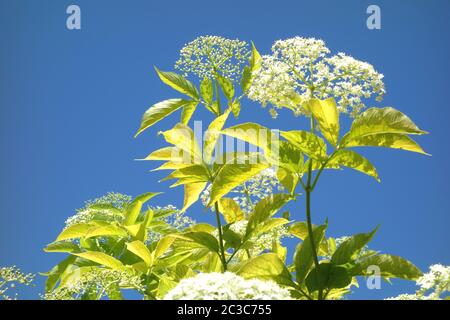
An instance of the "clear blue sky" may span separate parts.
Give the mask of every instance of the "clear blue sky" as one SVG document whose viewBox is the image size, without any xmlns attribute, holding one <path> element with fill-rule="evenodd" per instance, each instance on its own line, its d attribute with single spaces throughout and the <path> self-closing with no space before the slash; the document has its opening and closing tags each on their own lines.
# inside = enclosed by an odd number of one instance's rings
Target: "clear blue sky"
<svg viewBox="0 0 450 320">
<path fill-rule="evenodd" d="M 342 51 L 373 64 L 384 75 L 388 93 L 382 105 L 390 105 L 410 115 L 419 126 L 432 134 L 417 139 L 432 157 L 400 151 L 379 149 L 363 150 L 377 167 L 382 180 L 381 185 L 369 177 L 349 170 L 324 174 L 313 198 L 313 219 L 318 224 L 328 217 L 330 222 L 329 235 L 338 236 L 370 230 L 379 223 L 381 227 L 370 248 L 406 257 L 423 269 L 434 263 L 450 264 L 448 190 L 450 153 L 449 140 L 450 107 L 448 98 L 450 69 L 448 32 L 450 23 L 450 1 L 365 1 L 361 0 L 323 1 L 173 1 L 1 0 L 0 5 L 0 144 L 1 148 L 0 183 L 0 265 L 16 265 L 29 272 L 47 271 L 62 255 L 43 253 L 42 248 L 56 237 L 67 217 L 86 200 L 113 191 L 134 195 L 149 191 L 166 191 L 152 203 L 182 205 L 182 189 L 168 189 L 168 183 L 157 184 L 162 174 L 147 172 L 157 164 L 132 161 L 163 145 L 162 137 L 156 137 L 157 131 L 169 128 L 178 118 L 178 113 L 136 139 L 132 139 L 142 114 L 153 102 L 178 96 L 154 75 L 153 65 L 170 71 L 182 45 L 200 35 L 211 34 L 254 41 L 261 52 L 268 52 L 273 41 L 297 35 L 323 38 L 334 52 Z M 244 105 L 240 121 L 259 121 L 267 126 L 293 129 L 304 126 L 305 122 L 285 112 L 274 123 L 268 114 L 251 103 Z M 351 297 L 355 299 L 387 297 L 415 289 L 413 284 L 394 280 L 394 287 L 384 283 L 382 290 L 359 289 Z M 82 31 L 67 31 L 65 24 L 68 4 L 78 4 L 82 11 Z M 374 32 L 366 28 L 366 9 L 369 4 L 378 4 L 382 11 L 382 29 Z M 36 298 L 43 289 L 43 278 L 38 276 L 37 286 L 22 292 L 21 298 Z M 189 211 L 199 220 L 212 220 L 198 205 Z M 303 219 L 302 207 L 290 206 L 292 216 Z M 196 114 L 196 119 L 212 120 L 206 112 Z"/>
</svg>

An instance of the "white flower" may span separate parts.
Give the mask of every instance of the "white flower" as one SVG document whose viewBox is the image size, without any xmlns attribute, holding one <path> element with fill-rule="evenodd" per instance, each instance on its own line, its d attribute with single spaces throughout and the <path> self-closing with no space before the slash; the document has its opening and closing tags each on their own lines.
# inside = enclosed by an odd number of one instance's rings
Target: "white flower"
<svg viewBox="0 0 450 320">
<path fill-rule="evenodd" d="M 430 265 L 430 271 L 422 275 L 415 283 L 420 287 L 415 294 L 402 294 L 396 297 L 389 298 L 386 300 L 440 300 L 442 295 L 448 293 L 450 290 L 450 266 L 445 266 L 440 264 Z"/>
<path fill-rule="evenodd" d="M 250 55 L 247 43 L 237 39 L 233 40 L 215 36 L 202 36 L 197 38 L 183 47 L 180 52 L 180 57 L 175 64 L 175 68 L 183 72 L 186 77 L 190 73 L 198 76 L 200 79 L 207 78 L 213 78 L 216 72 L 231 80 L 235 80 L 236 76 L 240 76 L 242 65 L 246 62 Z"/>
<path fill-rule="evenodd" d="M 99 300 L 110 295 L 112 289 L 120 290 L 120 288 L 132 288 L 140 292 L 144 290 L 140 277 L 127 270 L 115 270 L 93 267 L 88 271 L 80 272 L 79 277 L 74 281 L 70 282 L 65 286 L 61 286 L 48 293 L 47 293 L 42 297 L 46 300 L 74 300 L 81 299 L 85 294 L 89 294 L 89 299 Z"/>
<path fill-rule="evenodd" d="M 17 283 L 26 286 L 31 285 L 33 281 L 35 276 L 32 274 L 27 274 L 23 273 L 20 269 L 15 266 L 9 267 L 0 267 L 0 299 L 8 300 L 17 299 L 17 292 L 12 298 L 9 292 L 6 292 L 10 289 L 14 289 Z"/>
<path fill-rule="evenodd" d="M 176 287 L 166 294 L 163 300 L 290 300 L 291 298 L 288 290 L 281 287 L 274 282 L 270 281 L 263 281 L 255 279 L 247 280 L 231 272 L 223 273 L 202 273 L 192 278 L 183 279 Z"/>
<path fill-rule="evenodd" d="M 372 65 L 355 59 L 342 53 L 332 56 L 328 56 L 330 52 L 323 41 L 312 38 L 295 37 L 290 39 L 276 41 L 272 47 L 272 55 L 262 57 L 261 67 L 254 75 L 251 86 L 248 92 L 248 97 L 253 100 L 261 102 L 264 106 L 269 103 L 275 108 L 285 107 L 291 109 L 296 115 L 309 113 L 301 106 L 313 97 L 323 99 L 334 96 L 340 112 L 355 115 L 365 107 L 363 100 L 375 96 L 379 101 L 385 93 L 383 75 L 377 72 Z M 271 114 L 276 117 L 276 111 L 272 108 Z"/>
</svg>

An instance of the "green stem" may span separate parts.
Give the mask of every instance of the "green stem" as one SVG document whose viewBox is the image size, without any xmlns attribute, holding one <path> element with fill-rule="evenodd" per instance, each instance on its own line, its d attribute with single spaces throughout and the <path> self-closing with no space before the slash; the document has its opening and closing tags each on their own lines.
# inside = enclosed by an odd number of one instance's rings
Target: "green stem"
<svg viewBox="0 0 450 320">
<path fill-rule="evenodd" d="M 227 271 L 227 262 L 226 260 L 224 247 L 223 240 L 222 228 L 221 224 L 219 207 L 218 206 L 218 202 L 215 202 L 215 208 L 217 227 L 218 228 L 219 242 L 220 253 L 219 255 L 221 259 L 223 267 L 223 272 Z"/>
<path fill-rule="evenodd" d="M 219 85 L 217 79 L 217 77 L 216 76 L 214 83 L 215 82 L 216 99 L 217 100 L 218 112 L 220 116 L 222 113 L 221 109 L 220 96 Z"/>
<path fill-rule="evenodd" d="M 312 186 L 311 182 L 312 178 L 312 161 L 309 162 L 307 182 L 305 190 L 306 196 L 306 214 L 308 233 L 308 237 L 311 244 L 311 248 L 313 256 L 316 271 L 317 283 L 319 283 L 319 263 L 317 254 L 316 245 L 314 239 L 313 231 L 312 227 L 311 210 L 311 198 Z M 311 117 L 311 132 L 314 132 L 314 119 L 315 118 Z M 322 289 L 319 289 L 318 299 L 322 301 Z"/>
</svg>

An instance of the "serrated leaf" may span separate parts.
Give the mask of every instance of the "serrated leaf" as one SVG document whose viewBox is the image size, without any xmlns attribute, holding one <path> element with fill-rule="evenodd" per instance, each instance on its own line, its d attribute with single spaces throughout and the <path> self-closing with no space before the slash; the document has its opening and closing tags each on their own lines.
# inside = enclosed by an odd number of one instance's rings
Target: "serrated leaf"
<svg viewBox="0 0 450 320">
<path fill-rule="evenodd" d="M 413 264 L 409 261 L 401 257 L 387 254 L 380 254 L 378 255 L 373 255 L 363 259 L 359 263 L 359 264 L 353 271 L 354 275 L 372 275 L 372 273 L 367 270 L 370 266 L 375 266 L 380 268 L 380 276 L 388 278 L 398 278 L 408 280 L 417 280 L 423 273 Z"/>
<path fill-rule="evenodd" d="M 127 250 L 128 250 L 140 258 L 144 261 L 147 267 L 151 266 L 153 263 L 153 257 L 150 252 L 146 245 L 141 241 L 137 240 L 126 244 Z"/>
<path fill-rule="evenodd" d="M 160 192 L 155 193 L 153 192 L 149 192 L 140 195 L 135 198 L 127 207 L 125 216 L 124 225 L 129 226 L 135 224 L 136 221 L 141 211 L 143 204 L 155 196 L 161 194 Z"/>
<path fill-rule="evenodd" d="M 327 157 L 326 150 L 326 145 L 324 140 L 312 133 L 306 131 L 298 130 L 294 130 L 292 131 L 280 131 L 280 135 L 304 153 L 310 157 L 316 160 L 320 161 L 324 161 Z"/>
<path fill-rule="evenodd" d="M 195 183 L 189 183 L 184 185 L 184 198 L 183 207 L 181 211 L 181 212 L 185 212 L 189 207 L 197 201 L 200 195 L 205 188 L 207 184 L 207 182 L 199 182 Z"/>
<path fill-rule="evenodd" d="M 217 117 L 212 121 L 208 127 L 206 134 L 205 132 L 204 142 L 203 155 L 205 163 L 210 163 L 213 153 L 218 141 L 219 136 L 221 135 L 221 131 L 227 120 L 231 110 L 227 110 L 221 115 Z"/>
<path fill-rule="evenodd" d="M 305 283 L 310 293 L 311 292 L 317 291 L 320 289 L 325 290 L 344 288 L 350 285 L 352 281 L 352 278 L 345 267 L 339 266 L 334 265 L 329 263 L 321 263 L 319 266 L 318 273 L 316 268 L 313 268 L 308 275 L 305 281 Z"/>
<path fill-rule="evenodd" d="M 306 108 L 310 111 L 317 122 L 322 133 L 329 143 L 335 146 L 337 145 L 339 138 L 339 113 L 336 106 L 335 100 L 332 98 L 325 99 L 327 100 L 312 99 L 307 102 Z"/>
<path fill-rule="evenodd" d="M 72 242 L 60 241 L 62 242 L 57 241 L 59 242 L 54 242 L 47 245 L 44 249 L 45 252 L 63 252 L 68 253 L 81 251 L 78 245 Z"/>
<path fill-rule="evenodd" d="M 196 137 L 192 129 L 185 125 L 179 123 L 171 129 L 161 133 L 164 137 L 167 142 L 175 146 L 184 152 L 183 157 L 183 163 L 189 163 L 198 164 L 202 163 L 202 154 L 199 146 L 197 142 Z"/>
<path fill-rule="evenodd" d="M 122 269 L 124 266 L 120 261 L 113 257 L 101 252 L 91 251 L 85 251 L 87 252 L 77 253 L 72 253 L 75 255 L 84 259 L 86 259 L 107 267 L 113 269 Z"/>
<path fill-rule="evenodd" d="M 345 141 L 345 145 L 342 146 L 346 148 L 353 147 L 383 147 L 403 150 L 408 151 L 415 152 L 423 154 L 428 155 L 420 146 L 420 145 L 407 135 L 395 133 L 379 133 L 381 134 L 376 134 L 353 138 L 353 139 Z"/>
<path fill-rule="evenodd" d="M 332 256 L 331 263 L 338 265 L 344 264 L 351 261 L 354 256 L 362 250 L 367 243 L 371 241 L 378 228 L 378 227 L 372 231 L 368 233 L 362 233 L 354 235 L 345 240 L 336 250 Z"/>
<path fill-rule="evenodd" d="M 208 78 L 204 78 L 201 83 L 200 85 L 200 89 L 201 95 L 206 104 L 209 105 L 213 102 L 213 98 L 214 92 L 213 85 L 212 81 Z"/>
<path fill-rule="evenodd" d="M 249 260 L 244 263 L 237 272 L 237 274 L 246 279 L 251 279 L 255 278 L 263 280 L 271 280 L 276 282 L 282 285 L 292 286 L 294 285 L 289 272 L 285 266 L 282 260 L 274 253 L 266 253 Z"/>
<path fill-rule="evenodd" d="M 313 252 L 311 242 L 308 235 L 303 242 L 297 246 L 296 251 L 294 257 L 294 261 L 296 273 L 296 278 L 298 283 L 302 283 L 305 279 L 314 262 L 314 257 L 312 253 Z M 324 237 L 325 231 L 327 227 L 326 225 L 321 225 L 313 229 L 313 237 L 316 250 L 318 250 L 318 246 L 322 241 Z"/>
<path fill-rule="evenodd" d="M 180 108 L 189 104 L 192 100 L 176 99 L 168 99 L 155 104 L 148 109 L 144 114 L 142 118 L 140 127 L 134 137 L 136 137 L 145 130 L 159 121 L 163 119 Z"/>
<path fill-rule="evenodd" d="M 246 238 L 250 237 L 255 229 L 265 221 L 267 220 L 280 210 L 285 204 L 293 198 L 289 195 L 284 193 L 279 193 L 277 194 L 273 194 L 259 201 L 255 206 L 253 211 L 249 217 L 246 229 Z"/>
<path fill-rule="evenodd" d="M 216 75 L 216 78 L 224 94 L 228 101 L 232 101 L 233 98 L 235 93 L 233 82 L 229 79 L 225 77 L 220 75 Z"/>
<path fill-rule="evenodd" d="M 193 101 L 188 104 L 184 106 L 182 110 L 180 122 L 185 125 L 187 125 L 192 117 L 192 116 L 195 111 L 198 104 L 198 102 L 197 101 Z"/>
<path fill-rule="evenodd" d="M 239 185 L 243 183 L 257 174 L 263 170 L 268 168 L 270 166 L 266 163 L 244 164 L 236 164 L 232 163 L 223 165 L 217 175 L 212 184 L 210 196 L 210 201 L 208 207 L 212 205 L 216 202 L 222 197 Z"/>
<path fill-rule="evenodd" d="M 174 89 L 195 99 L 198 100 L 199 96 L 198 92 L 195 86 L 191 82 L 179 75 L 173 72 L 166 72 L 158 70 L 155 66 L 155 69 L 162 82 L 166 84 Z"/>
<path fill-rule="evenodd" d="M 349 150 L 342 149 L 337 151 L 330 161 L 327 163 L 330 167 L 335 165 L 348 167 L 361 172 L 370 176 L 374 178 L 379 182 L 381 182 L 376 169 L 370 161 L 364 157 L 353 151 Z"/>
<path fill-rule="evenodd" d="M 219 209 L 220 213 L 224 216 L 225 221 L 228 223 L 232 223 L 244 219 L 244 214 L 238 204 L 233 199 L 229 198 L 223 198 L 218 201 Z"/>
</svg>

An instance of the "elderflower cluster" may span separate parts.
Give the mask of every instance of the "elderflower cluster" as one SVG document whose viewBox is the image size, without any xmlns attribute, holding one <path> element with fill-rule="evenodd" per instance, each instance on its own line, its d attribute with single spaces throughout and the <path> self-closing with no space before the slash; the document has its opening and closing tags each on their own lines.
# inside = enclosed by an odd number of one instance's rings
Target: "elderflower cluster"
<svg viewBox="0 0 450 320">
<path fill-rule="evenodd" d="M 75 224 L 83 223 L 87 223 L 93 220 L 100 220 L 112 222 L 120 222 L 123 220 L 123 216 L 112 210 L 106 206 L 111 206 L 116 209 L 120 211 L 124 210 L 131 201 L 133 197 L 118 193 L 111 192 L 103 196 L 86 202 L 84 208 L 78 209 L 76 214 L 68 218 L 65 223 L 67 227 L 71 226 Z"/>
<path fill-rule="evenodd" d="M 253 210 L 257 202 L 271 195 L 277 191 L 283 191 L 283 187 L 280 184 L 275 171 L 273 168 L 269 168 L 262 171 L 241 185 L 232 190 L 229 194 L 232 198 L 240 207 L 243 212 L 247 215 Z M 201 197 L 202 204 L 206 206 L 210 198 L 211 184 L 202 192 Z"/>
<path fill-rule="evenodd" d="M 192 278 L 183 279 L 176 287 L 166 294 L 163 300 L 290 300 L 291 298 L 288 290 L 281 287 L 274 282 L 270 281 L 263 281 L 255 279 L 247 280 L 231 272 L 223 273 L 202 273 Z"/>
<path fill-rule="evenodd" d="M 241 257 L 245 257 L 247 258 L 256 256 L 262 253 L 267 250 L 271 250 L 273 246 L 273 241 L 277 240 L 281 241 L 283 238 L 292 237 L 285 226 L 281 226 L 274 228 L 269 231 L 258 236 L 254 236 L 248 240 L 252 244 L 250 248 L 246 250 L 242 250 L 235 256 L 238 260 Z M 245 235 L 248 222 L 248 220 L 243 220 L 232 223 L 229 229 L 242 237 Z M 218 232 L 215 230 L 212 234 L 218 238 Z"/>
<path fill-rule="evenodd" d="M 6 300 L 10 300 L 17 299 L 17 293 L 13 294 L 15 295 L 11 297 L 9 292 L 8 294 L 8 290 L 14 290 L 17 284 L 28 286 L 31 285 L 34 279 L 35 275 L 31 274 L 32 273 L 27 274 L 23 273 L 20 269 L 15 266 L 9 267 L 0 267 L 0 299 Z"/>
<path fill-rule="evenodd" d="M 266 55 L 262 57 L 261 68 L 257 70 L 253 76 L 252 84 L 248 92 L 248 97 L 265 105 L 269 104 L 272 106 L 271 113 L 275 118 L 277 114 L 276 109 L 285 107 L 291 109 L 295 115 L 309 114 L 302 106 L 312 98 L 324 99 L 332 97 L 336 100 L 339 111 L 354 116 L 365 107 L 364 100 L 373 97 L 380 101 L 385 93 L 382 73 L 378 73 L 369 63 L 357 60 L 343 53 L 339 53 L 333 56 L 329 56 L 330 52 L 323 41 L 312 38 L 295 37 L 290 39 L 276 41 L 272 47 L 272 55 Z"/>
<path fill-rule="evenodd" d="M 162 217 L 162 221 L 166 223 L 169 227 L 178 231 L 182 231 L 187 228 L 195 224 L 195 220 L 185 215 L 181 212 L 174 206 L 170 205 L 164 207 L 157 207 L 158 212 L 175 212 L 168 215 L 163 218 Z M 159 241 L 163 237 L 164 233 L 160 232 L 161 230 L 150 229 L 148 232 L 147 241 L 148 244 Z"/>
<path fill-rule="evenodd" d="M 185 45 L 180 51 L 180 56 L 175 64 L 175 68 L 183 72 L 185 77 L 190 73 L 196 75 L 201 79 L 206 78 L 213 78 L 216 72 L 231 80 L 236 80 L 236 76 L 240 76 L 242 66 L 248 59 L 250 55 L 248 45 L 245 41 L 241 41 L 237 39 L 233 40 L 217 36 L 201 36 Z"/>
<path fill-rule="evenodd" d="M 48 293 L 43 296 L 43 299 L 48 300 L 76 300 L 87 297 L 91 300 L 99 300 L 106 297 L 113 298 L 115 294 L 121 294 L 117 291 L 121 288 L 131 288 L 141 292 L 145 289 L 139 276 L 125 270 L 114 270 L 94 267 L 87 272 L 82 272 L 77 280 L 72 282 L 65 286 L 59 287 Z"/>
<path fill-rule="evenodd" d="M 396 297 L 386 299 L 388 300 L 438 300 L 442 299 L 442 295 L 447 294 L 450 290 L 450 266 L 445 266 L 440 264 L 430 265 L 430 271 L 422 275 L 415 283 L 420 287 L 415 294 L 402 294 Z"/>
</svg>

